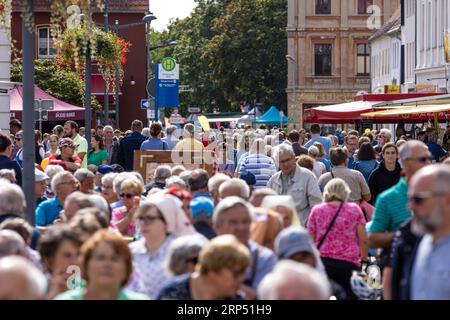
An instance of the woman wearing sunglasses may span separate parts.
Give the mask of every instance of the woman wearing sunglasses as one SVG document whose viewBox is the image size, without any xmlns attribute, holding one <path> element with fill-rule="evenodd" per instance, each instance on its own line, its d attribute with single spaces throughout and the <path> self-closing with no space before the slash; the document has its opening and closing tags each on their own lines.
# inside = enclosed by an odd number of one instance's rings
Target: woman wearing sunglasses
<svg viewBox="0 0 450 320">
<path fill-rule="evenodd" d="M 239 299 L 243 298 L 239 291 L 244 281 L 244 273 L 250 262 L 250 253 L 246 246 L 240 243 L 234 235 L 224 235 L 216 237 L 212 240 L 201 250 L 195 273 L 179 276 L 169 281 L 158 293 L 156 299 L 161 300 L 216 300 Z"/>
<path fill-rule="evenodd" d="M 111 223 L 113 227 L 117 228 L 124 236 L 133 237 L 135 236 L 136 227 L 134 219 L 135 213 L 138 207 L 140 202 L 140 198 L 143 192 L 144 188 L 143 184 L 139 181 L 135 179 L 126 179 L 121 183 L 120 188 L 121 192 L 119 196 L 122 200 L 124 205 L 121 207 L 113 210 Z"/>
<path fill-rule="evenodd" d="M 195 234 L 195 230 L 192 226 L 182 210 L 180 201 L 172 195 L 159 194 L 149 197 L 139 208 L 136 212 L 135 216 L 141 239 L 129 245 L 133 256 L 134 273 L 129 288 L 135 291 L 143 293 L 152 299 L 167 279 L 164 268 L 164 262 L 168 253 L 170 245 L 175 238 L 182 235 Z"/>
</svg>

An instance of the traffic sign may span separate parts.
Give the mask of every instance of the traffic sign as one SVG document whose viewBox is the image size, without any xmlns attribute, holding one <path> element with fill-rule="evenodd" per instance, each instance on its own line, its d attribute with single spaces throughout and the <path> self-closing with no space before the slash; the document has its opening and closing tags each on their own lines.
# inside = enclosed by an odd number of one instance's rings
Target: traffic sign
<svg viewBox="0 0 450 320">
<path fill-rule="evenodd" d="M 174 59 L 170 58 L 166 58 L 161 62 L 156 69 L 155 86 L 155 108 L 177 108 L 179 105 L 179 66 Z"/>
<path fill-rule="evenodd" d="M 141 99 L 141 101 L 140 105 L 141 109 L 154 109 L 155 107 L 155 100 L 150 99 Z"/>
<path fill-rule="evenodd" d="M 147 109 L 147 119 L 154 120 L 155 118 L 155 110 L 153 109 Z M 161 110 L 158 110 L 158 115 L 159 115 L 158 119 L 162 118 L 161 117 Z"/>
<path fill-rule="evenodd" d="M 188 85 L 179 85 L 179 92 L 194 92 L 195 90 Z"/>
<path fill-rule="evenodd" d="M 40 110 L 38 109 L 45 110 L 53 110 L 54 108 L 54 102 L 53 100 L 49 100 L 35 99 L 34 102 L 34 107 L 35 111 Z"/>
<path fill-rule="evenodd" d="M 199 114 L 201 111 L 202 110 L 198 107 L 189 107 L 188 110 L 189 113 L 195 114 Z"/>
</svg>

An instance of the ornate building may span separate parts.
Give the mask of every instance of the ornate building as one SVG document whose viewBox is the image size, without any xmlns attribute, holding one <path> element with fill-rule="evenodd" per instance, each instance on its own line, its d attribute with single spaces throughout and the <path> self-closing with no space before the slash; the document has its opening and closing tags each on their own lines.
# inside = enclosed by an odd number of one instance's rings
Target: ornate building
<svg viewBox="0 0 450 320">
<path fill-rule="evenodd" d="M 294 118 L 296 124 L 302 126 L 304 109 L 321 105 L 334 104 L 352 100 L 358 91 L 370 91 L 370 49 L 367 41 L 375 31 L 383 26 L 391 17 L 400 4 L 400 0 L 288 0 L 288 53 L 287 57 L 288 69 L 288 109 L 289 117 Z"/>
</svg>

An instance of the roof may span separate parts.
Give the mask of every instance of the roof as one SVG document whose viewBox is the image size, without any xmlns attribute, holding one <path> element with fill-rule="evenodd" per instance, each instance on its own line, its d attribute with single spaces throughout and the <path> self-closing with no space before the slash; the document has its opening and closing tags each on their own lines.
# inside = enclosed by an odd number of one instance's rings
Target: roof
<svg viewBox="0 0 450 320">
<path fill-rule="evenodd" d="M 389 20 L 383 25 L 381 29 L 377 30 L 369 39 L 369 43 L 385 35 L 388 35 L 397 31 L 400 31 L 401 25 L 401 7 L 398 7 L 397 9 Z"/>
<path fill-rule="evenodd" d="M 136 12 L 142 13 L 149 11 L 149 0 L 109 0 L 109 12 L 129 13 Z M 54 0 L 34 0 L 34 11 L 39 12 L 50 12 L 50 3 Z M 13 11 L 21 11 L 21 6 L 22 0 L 13 0 L 12 3 L 13 7 Z M 95 11 L 99 11 L 99 10 L 95 4 Z M 93 3 L 96 3 L 94 0 Z"/>
<path fill-rule="evenodd" d="M 271 106 L 270 109 L 257 120 L 256 119 L 256 123 L 265 123 L 269 124 L 273 123 L 277 123 L 277 124 L 282 122 L 286 123 L 288 121 L 288 117 L 286 116 L 281 117 L 280 112 L 275 106 Z"/>
<path fill-rule="evenodd" d="M 304 115 L 304 122 L 309 123 L 346 123 L 362 119 L 361 114 L 373 111 L 373 106 L 377 102 L 359 101 L 355 101 L 351 102 L 317 107 L 305 110 Z"/>
<path fill-rule="evenodd" d="M 84 120 L 84 113 L 85 109 L 77 106 L 72 105 L 56 98 L 52 96 L 46 92 L 35 85 L 34 88 L 34 98 L 37 100 L 41 99 L 44 100 L 52 100 L 53 102 L 54 108 L 48 112 L 48 120 L 51 121 L 79 120 Z M 17 86 L 10 92 L 10 111 L 14 118 L 21 118 L 23 109 L 23 86 Z"/>
</svg>

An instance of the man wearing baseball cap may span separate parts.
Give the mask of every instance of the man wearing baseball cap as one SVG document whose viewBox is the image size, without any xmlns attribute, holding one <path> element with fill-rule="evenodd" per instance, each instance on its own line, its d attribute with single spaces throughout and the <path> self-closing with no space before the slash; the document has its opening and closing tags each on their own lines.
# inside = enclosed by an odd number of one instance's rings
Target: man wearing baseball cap
<svg viewBox="0 0 450 320">
<path fill-rule="evenodd" d="M 35 193 L 36 207 L 42 202 L 48 199 L 44 197 L 45 196 L 43 196 L 46 189 L 49 177 L 43 172 L 37 169 L 35 169 Z"/>
<path fill-rule="evenodd" d="M 60 155 L 51 155 L 49 158 L 49 164 L 54 165 L 61 165 L 65 170 L 73 172 L 77 171 L 81 166 L 82 160 L 77 156 L 73 154 L 77 146 L 71 138 L 64 138 L 60 140 L 59 145 Z"/>
<path fill-rule="evenodd" d="M 214 210 L 214 204 L 211 198 L 203 196 L 199 196 L 192 199 L 190 203 L 191 212 L 192 220 L 193 225 L 197 232 L 198 232 L 210 240 L 218 235 L 216 233 L 212 227 L 212 217 Z"/>
</svg>

